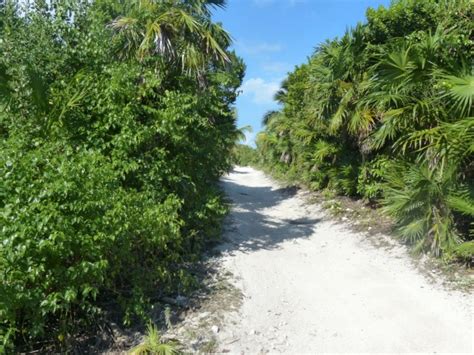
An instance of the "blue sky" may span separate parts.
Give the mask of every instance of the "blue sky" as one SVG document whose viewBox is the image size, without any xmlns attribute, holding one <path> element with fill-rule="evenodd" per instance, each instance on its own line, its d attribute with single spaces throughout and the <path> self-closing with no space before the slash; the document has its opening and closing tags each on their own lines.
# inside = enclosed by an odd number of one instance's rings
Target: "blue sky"
<svg viewBox="0 0 474 355">
<path fill-rule="evenodd" d="M 237 100 L 238 120 L 238 126 L 252 125 L 253 133 L 248 135 L 247 143 L 252 144 L 256 133 L 261 129 L 261 120 L 264 113 L 279 106 L 273 101 L 273 95 L 288 72 L 292 71 L 294 67 L 306 61 L 307 57 L 311 55 L 315 47 L 327 39 L 342 35 L 346 29 L 365 19 L 365 12 L 368 7 L 377 7 L 381 5 L 389 6 L 390 0 L 228 0 L 228 4 L 225 10 L 215 10 L 214 19 L 223 23 L 224 27 L 233 37 L 235 50 L 244 60 L 247 66 L 246 74 L 242 88 L 242 93 Z"/>
</svg>

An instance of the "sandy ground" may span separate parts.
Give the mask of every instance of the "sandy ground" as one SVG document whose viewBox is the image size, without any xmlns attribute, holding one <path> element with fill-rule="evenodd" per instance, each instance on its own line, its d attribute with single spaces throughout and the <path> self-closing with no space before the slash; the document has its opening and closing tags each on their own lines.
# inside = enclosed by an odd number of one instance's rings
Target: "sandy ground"
<svg viewBox="0 0 474 355">
<path fill-rule="evenodd" d="M 232 273 L 235 285 L 242 291 L 244 298 L 240 310 L 228 313 L 218 334 L 220 352 L 253 354 L 269 352 L 295 354 L 308 353 L 473 353 L 473 312 L 471 295 L 447 290 L 432 284 L 413 267 L 405 248 L 400 246 L 388 250 L 376 247 L 362 235 L 334 222 L 316 205 L 309 205 L 301 194 L 281 189 L 261 172 L 248 168 L 237 168 L 223 179 L 224 190 L 234 202 L 226 233 L 227 243 L 221 247 L 223 254 L 223 267 Z"/>
</svg>

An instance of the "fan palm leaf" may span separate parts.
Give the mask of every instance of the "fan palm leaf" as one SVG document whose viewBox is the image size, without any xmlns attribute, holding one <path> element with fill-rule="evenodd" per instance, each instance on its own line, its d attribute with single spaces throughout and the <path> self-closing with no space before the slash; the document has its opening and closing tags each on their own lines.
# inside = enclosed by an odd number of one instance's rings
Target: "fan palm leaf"
<svg viewBox="0 0 474 355">
<path fill-rule="evenodd" d="M 442 82 L 441 83 L 446 89 L 446 93 L 441 97 L 452 100 L 452 109 L 461 117 L 469 116 L 473 111 L 474 85 L 474 76 L 465 74 L 458 76 L 444 74 L 441 77 Z"/>
</svg>

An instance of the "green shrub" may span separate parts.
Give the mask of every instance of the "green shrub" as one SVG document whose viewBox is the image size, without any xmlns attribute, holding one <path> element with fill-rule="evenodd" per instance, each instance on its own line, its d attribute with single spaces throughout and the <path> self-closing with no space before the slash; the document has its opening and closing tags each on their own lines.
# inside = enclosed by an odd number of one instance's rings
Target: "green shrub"
<svg viewBox="0 0 474 355">
<path fill-rule="evenodd" d="M 222 55 L 220 59 L 207 51 L 197 52 L 199 66 L 178 62 L 162 53 L 136 48 L 137 54 L 125 46 L 131 33 L 113 30 L 114 21 L 125 16 L 154 16 L 162 12 L 187 13 L 204 22 L 199 31 L 212 27 L 214 35 L 221 33 L 198 8 L 202 3 L 152 5 L 148 8 L 106 0 L 91 2 L 44 2 L 22 11 L 10 2 L 0 5 L 0 70 L 2 97 L 0 115 L 0 225 L 0 352 L 36 350 L 40 345 L 52 351 L 69 351 L 79 330 L 92 329 L 110 304 L 121 306 L 124 323 L 129 324 L 139 318 L 145 319 L 148 306 L 164 294 L 186 290 L 193 282 L 184 265 L 199 258 L 207 242 L 217 239 L 226 209 L 216 183 L 220 175 L 229 169 L 229 159 L 237 134 L 233 105 L 243 74 L 243 64 L 234 54 L 227 51 L 229 43 L 223 36 L 217 40 Z M 197 45 L 204 34 L 177 31 L 171 40 L 177 55 L 188 44 Z M 147 15 L 136 11 L 152 11 Z"/>
</svg>

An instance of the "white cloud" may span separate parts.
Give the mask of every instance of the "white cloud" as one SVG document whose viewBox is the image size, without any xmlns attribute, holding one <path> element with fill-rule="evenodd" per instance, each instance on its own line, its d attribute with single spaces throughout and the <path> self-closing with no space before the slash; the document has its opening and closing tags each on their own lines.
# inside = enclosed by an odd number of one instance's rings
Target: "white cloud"
<svg viewBox="0 0 474 355">
<path fill-rule="evenodd" d="M 261 104 L 269 104 L 274 103 L 273 97 L 275 93 L 279 90 L 280 86 L 280 81 L 266 81 L 259 77 L 255 78 L 251 78 L 245 81 L 241 87 L 242 92 L 244 96 L 251 96 L 254 103 Z"/>
<path fill-rule="evenodd" d="M 243 52 L 247 53 L 248 54 L 254 54 L 271 53 L 280 52 L 283 48 L 280 44 L 274 43 L 269 43 L 265 42 L 259 43 L 254 43 L 250 44 L 241 41 L 236 43 L 237 47 Z"/>
</svg>

